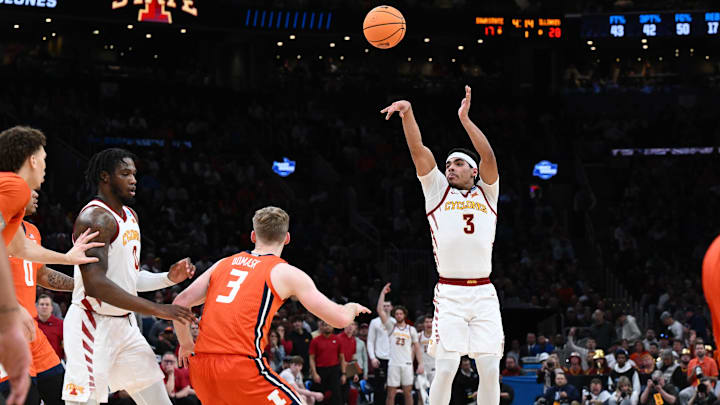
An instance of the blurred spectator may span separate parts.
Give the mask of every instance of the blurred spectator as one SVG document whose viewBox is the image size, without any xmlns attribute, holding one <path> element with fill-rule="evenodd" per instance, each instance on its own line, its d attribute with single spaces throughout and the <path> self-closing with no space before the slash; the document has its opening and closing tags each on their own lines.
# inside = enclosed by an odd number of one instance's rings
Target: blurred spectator
<svg viewBox="0 0 720 405">
<path fill-rule="evenodd" d="M 640 357 L 637 363 L 637 370 L 640 374 L 651 375 L 655 370 L 656 361 L 648 352 Z"/>
<path fill-rule="evenodd" d="M 303 321 L 301 316 L 296 315 L 291 318 L 292 327 L 293 329 L 287 333 L 287 340 L 292 343 L 292 354 L 303 358 L 304 363 L 303 368 L 305 374 L 309 374 L 309 349 L 312 338 L 311 334 L 303 328 Z"/>
<path fill-rule="evenodd" d="M 643 342 L 639 340 L 637 340 L 633 346 L 633 352 L 630 356 L 630 360 L 632 360 L 635 364 L 639 364 L 639 360 L 642 355 L 649 354 L 649 353 L 645 348 L 645 346 Z"/>
<path fill-rule="evenodd" d="M 374 370 L 374 378 L 372 384 L 374 390 L 375 405 L 382 405 L 386 400 L 386 395 L 385 386 L 387 379 L 387 373 L 390 351 L 389 336 L 387 330 L 382 324 L 381 318 L 378 316 L 371 320 L 369 327 L 367 342 L 368 355 L 370 360 L 371 365 Z M 386 300 L 383 307 L 392 322 L 395 322 L 395 318 L 390 316 L 392 305 L 391 301 Z"/>
<path fill-rule="evenodd" d="M 667 328 L 667 329 L 672 335 L 671 337 L 674 339 L 683 339 L 683 327 L 681 323 L 674 319 L 668 311 L 662 313 L 660 318 L 662 322 Z"/>
<path fill-rule="evenodd" d="M 312 390 L 324 393 L 325 395 L 330 394 L 329 403 L 335 405 L 343 405 L 341 387 L 345 382 L 346 379 L 343 371 L 345 363 L 339 340 L 332 334 L 334 328 L 320 319 L 319 326 L 320 334 L 312 340 L 309 348 L 310 370 L 314 384 Z"/>
<path fill-rule="evenodd" d="M 638 326 L 635 318 L 631 315 L 623 313 L 617 319 L 617 323 L 618 327 L 617 332 L 617 338 L 627 340 L 628 342 L 632 342 L 642 337 L 642 334 Z"/>
<path fill-rule="evenodd" d="M 681 353 L 680 359 L 677 367 L 673 373 L 671 380 L 672 384 L 680 391 L 681 391 L 691 385 L 688 378 L 689 370 L 689 364 L 691 360 L 691 354 L 690 349 L 684 348 Z"/>
<path fill-rule="evenodd" d="M 639 392 L 633 390 L 632 385 L 629 379 L 625 376 L 621 376 L 617 381 L 616 385 L 616 389 L 607 402 L 608 405 L 637 405 L 639 398 Z"/>
<path fill-rule="evenodd" d="M 520 358 L 525 357 L 532 356 L 536 355 L 536 337 L 535 333 L 528 333 L 526 337 L 526 341 L 524 345 L 520 348 Z"/>
<path fill-rule="evenodd" d="M 519 365 L 515 357 L 508 355 L 505 359 L 505 367 L 501 374 L 503 376 L 519 376 L 524 375 L 522 368 Z"/>
<path fill-rule="evenodd" d="M 645 390 L 642 393 L 640 397 L 640 405 L 655 405 L 659 403 L 674 404 L 678 401 L 678 390 L 671 384 L 666 382 L 665 378 L 662 372 L 658 370 L 652 374 L 652 378 L 648 380 Z M 662 399 L 660 402 L 657 398 L 658 394 Z"/>
<path fill-rule="evenodd" d="M 164 331 L 169 327 L 172 327 L 172 322 L 164 319 L 157 319 L 150 330 L 150 331 L 146 337 L 148 341 L 152 346 L 156 348 L 156 353 L 161 354 L 165 352 L 158 353 L 157 346 L 158 346 L 160 334 Z M 159 303 L 164 303 L 164 297 Z M 157 292 L 160 293 L 160 291 Z"/>
<path fill-rule="evenodd" d="M 155 347 L 155 353 L 159 355 L 163 353 L 169 352 L 174 353 L 176 350 L 178 345 L 177 338 L 174 332 L 173 326 L 168 326 L 159 334 L 157 344 Z"/>
<path fill-rule="evenodd" d="M 590 328 L 590 334 L 597 343 L 597 347 L 606 350 L 610 348 L 611 344 L 615 339 L 615 333 L 609 322 L 605 321 L 605 315 L 603 311 L 599 309 L 596 309 L 592 317 L 593 323 Z"/>
<path fill-rule="evenodd" d="M 644 340 L 643 338 L 643 343 L 645 347 L 646 350 L 649 350 L 650 344 L 653 343 L 658 344 L 658 341 L 655 335 L 655 331 L 652 329 L 647 329 L 646 332 Z"/>
<path fill-rule="evenodd" d="M 363 370 L 359 367 L 356 359 L 357 349 L 357 345 L 355 337 L 357 326 L 357 322 L 353 322 L 343 329 L 343 331 L 335 335 L 340 344 L 341 351 L 344 356 L 345 362 L 345 369 L 341 372 L 346 376 L 346 380 L 342 387 L 343 402 L 348 402 L 351 381 L 357 383 L 359 380 Z"/>
<path fill-rule="evenodd" d="M 60 359 L 65 359 L 63 347 L 63 321 L 52 315 L 53 307 L 53 299 L 48 295 L 43 294 L 38 297 L 36 304 L 38 315 L 36 319 L 38 321 L 38 325 L 49 341 L 54 350 Z"/>
<path fill-rule="evenodd" d="M 299 356 L 289 356 L 289 367 L 284 369 L 280 374 L 280 377 L 284 379 L 289 384 L 294 387 L 297 392 L 301 395 L 307 405 L 313 405 L 316 401 L 319 402 L 323 401 L 324 397 L 322 393 L 307 390 L 303 382 L 302 372 L 303 366 L 303 359 Z"/>
<path fill-rule="evenodd" d="M 660 360 L 658 367 L 658 371 L 662 372 L 664 378 L 666 382 L 671 383 L 672 381 L 672 377 L 676 370 L 679 366 L 674 357 L 673 352 L 669 350 L 666 350 L 661 353 Z"/>
<path fill-rule="evenodd" d="M 574 401 L 581 401 L 581 395 L 577 388 L 567 382 L 567 378 L 560 368 L 555 371 L 555 386 L 549 389 L 544 396 L 547 404 L 553 404 L 557 403 L 562 404 L 570 404 Z"/>
<path fill-rule="evenodd" d="M 620 378 L 625 377 L 631 383 L 632 393 L 639 395 L 641 387 L 639 376 L 637 371 L 633 368 L 632 364 L 628 361 L 628 355 L 626 350 L 620 348 L 615 351 L 615 358 L 616 362 L 610 373 L 610 380 L 613 386 L 618 386 Z"/>
<path fill-rule="evenodd" d="M 717 380 L 718 374 L 718 368 L 715 360 L 706 355 L 706 349 L 704 343 L 695 343 L 695 358 L 689 361 L 687 375 L 690 386 L 680 391 L 680 398 L 683 403 L 688 403 L 691 397 L 695 396 L 701 378 L 707 378 L 712 379 L 713 381 Z M 702 395 L 696 400 L 700 401 L 708 399 L 708 397 Z M 714 386 L 710 385 L 710 392 Z"/>
<path fill-rule="evenodd" d="M 292 348 L 293 346 L 292 341 L 286 339 L 287 335 L 287 332 L 284 324 L 279 324 L 275 329 L 278 335 L 280 343 L 283 347 L 287 356 L 292 352 Z"/>
<path fill-rule="evenodd" d="M 710 379 L 706 378 L 702 378 L 700 382 L 687 403 L 689 405 L 706 405 L 715 404 L 717 398 L 714 393 L 712 383 Z"/>
<path fill-rule="evenodd" d="M 567 345 L 573 352 L 578 352 L 581 357 L 582 367 L 586 370 L 592 366 L 587 362 L 591 355 L 595 356 L 594 355 L 597 348 L 596 340 L 592 337 L 587 337 L 585 340 L 585 347 L 578 346 L 575 342 L 576 333 L 577 329 L 574 327 L 570 329 L 568 334 Z"/>
<path fill-rule="evenodd" d="M 357 336 L 355 337 L 356 343 L 356 350 L 355 359 L 360 370 L 361 369 L 360 378 L 366 381 L 368 377 L 369 363 L 366 342 L 367 338 L 368 324 L 364 323 L 359 326 Z"/>
<path fill-rule="evenodd" d="M 569 364 L 567 367 L 563 367 L 563 370 L 566 375 L 576 376 L 583 375 L 584 373 L 582 366 L 581 358 L 579 352 L 572 352 L 569 358 Z"/>
<path fill-rule="evenodd" d="M 477 394 L 479 379 L 479 377 L 473 366 L 469 357 L 463 356 L 461 359 L 460 368 L 453 381 L 452 386 L 452 405 L 465 405 L 477 403 Z"/>
<path fill-rule="evenodd" d="M 268 344 L 265 348 L 263 355 L 267 358 L 270 366 L 275 372 L 279 373 L 282 369 L 282 364 L 284 359 L 286 355 L 284 346 L 280 342 L 280 338 L 276 330 L 270 330 Z"/>
<path fill-rule="evenodd" d="M 538 357 L 541 362 L 541 367 L 536 372 L 536 382 L 543 385 L 543 393 L 547 392 L 555 383 L 555 376 L 556 370 L 563 371 L 559 368 L 559 362 L 556 362 L 555 357 L 552 357 L 546 353 L 543 353 Z"/>
<path fill-rule="evenodd" d="M 608 391 L 603 389 L 602 381 L 598 378 L 594 378 L 590 381 L 589 390 L 583 390 L 583 405 L 600 405 L 605 403 L 611 396 L 611 395 Z"/>
<path fill-rule="evenodd" d="M 539 335 L 537 339 L 537 343 L 534 347 L 532 355 L 537 355 L 541 353 L 546 353 L 551 354 L 556 348 L 549 342 L 545 336 Z"/>
<path fill-rule="evenodd" d="M 200 403 L 194 391 L 190 385 L 189 368 L 177 368 L 177 358 L 173 352 L 167 352 L 163 354 L 160 366 L 165 376 L 164 380 L 167 392 L 174 405 L 199 405 Z"/>
<path fill-rule="evenodd" d="M 511 386 L 502 382 L 502 376 L 500 376 L 500 405 L 511 405 L 514 400 L 514 394 L 515 396 L 514 390 Z"/>
<path fill-rule="evenodd" d="M 606 376 L 610 374 L 611 370 L 608 365 L 608 363 L 603 350 L 597 349 L 592 357 L 591 367 L 587 370 L 586 375 L 601 376 Z"/>
</svg>

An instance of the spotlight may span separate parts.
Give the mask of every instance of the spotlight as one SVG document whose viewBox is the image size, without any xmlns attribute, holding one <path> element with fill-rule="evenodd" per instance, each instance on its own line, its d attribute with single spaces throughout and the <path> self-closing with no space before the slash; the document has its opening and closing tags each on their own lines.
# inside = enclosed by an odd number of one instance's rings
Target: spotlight
<svg viewBox="0 0 720 405">
<path fill-rule="evenodd" d="M 462 50 L 460 51 L 464 50 L 464 46 L 463 45 L 459 45 L 458 48 L 458 50 Z"/>
<path fill-rule="evenodd" d="M 275 44 L 279 47 L 282 47 L 283 46 L 283 42 L 281 41 L 280 41 Z"/>
<path fill-rule="evenodd" d="M 426 43 L 429 43 L 430 42 L 430 38 L 429 37 L 425 37 L 423 41 Z"/>
<path fill-rule="evenodd" d="M 292 40 L 296 39 L 296 36 L 294 34 L 290 34 L 292 35 L 289 35 L 289 39 Z"/>
<path fill-rule="evenodd" d="M 128 24 L 127 27 L 127 29 L 131 30 L 135 27 L 131 24 Z"/>
<path fill-rule="evenodd" d="M 344 39 L 345 41 L 349 41 L 351 39 L 350 36 L 345 36 Z"/>
</svg>

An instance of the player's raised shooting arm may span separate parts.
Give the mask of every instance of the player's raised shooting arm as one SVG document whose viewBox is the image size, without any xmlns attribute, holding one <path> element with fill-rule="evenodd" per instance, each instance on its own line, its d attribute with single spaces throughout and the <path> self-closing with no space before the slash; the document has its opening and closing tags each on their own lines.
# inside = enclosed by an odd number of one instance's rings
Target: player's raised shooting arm
<svg viewBox="0 0 720 405">
<path fill-rule="evenodd" d="M 63 273 L 43 265 L 38 271 L 37 276 L 37 284 L 45 288 L 56 291 L 73 291 L 74 285 L 74 279 L 68 276 Z"/>
<path fill-rule="evenodd" d="M 76 234 L 74 246 L 66 253 L 60 253 L 45 248 L 26 238 L 24 230 L 21 227 L 15 234 L 8 248 L 8 253 L 13 256 L 37 263 L 69 265 L 82 264 L 96 262 L 98 258 L 90 257 L 86 254 L 87 250 L 100 246 L 103 244 L 95 238 L 96 234 L 93 232 L 88 232 Z M 93 242 L 88 241 L 93 240 Z"/>
<path fill-rule="evenodd" d="M 339 305 L 329 299 L 317 289 L 311 278 L 301 270 L 285 263 L 277 264 L 272 270 L 270 278 L 275 290 L 283 300 L 295 295 L 307 310 L 335 328 L 341 329 L 350 324 L 359 313 L 371 313 L 368 309 L 355 303 L 349 303 L 345 305 Z"/>
<path fill-rule="evenodd" d="M 481 160 L 478 168 L 481 179 L 487 184 L 492 185 L 498 180 L 498 170 L 496 158 L 493 150 L 486 136 L 469 118 L 469 113 L 471 98 L 471 90 L 469 86 L 465 86 L 465 97 L 462 101 L 458 113 L 461 123 L 469 136 L 474 147 L 480 156 Z"/>
<path fill-rule="evenodd" d="M 435 159 L 430 149 L 423 144 L 421 133 L 413 112 L 411 104 L 405 100 L 395 102 L 380 112 L 386 114 L 386 121 L 394 112 L 398 112 L 401 118 L 404 133 L 409 150 L 418 175 L 419 176 L 426 176 L 436 165 Z"/>
<path fill-rule="evenodd" d="M 387 283 L 383 288 L 379 294 L 378 301 L 376 306 L 376 310 L 380 318 L 383 327 L 387 329 L 386 324 L 388 320 L 388 316 L 385 312 L 383 307 L 385 302 L 386 295 L 390 290 L 390 283 Z"/>
</svg>

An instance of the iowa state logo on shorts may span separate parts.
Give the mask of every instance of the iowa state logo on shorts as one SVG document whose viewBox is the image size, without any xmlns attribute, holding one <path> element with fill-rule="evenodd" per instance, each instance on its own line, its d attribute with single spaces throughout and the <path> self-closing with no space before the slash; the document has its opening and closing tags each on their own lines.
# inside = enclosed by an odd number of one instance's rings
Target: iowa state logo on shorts
<svg viewBox="0 0 720 405">
<path fill-rule="evenodd" d="M 82 395 L 84 391 L 85 388 L 72 383 L 66 384 L 65 391 L 69 391 L 69 395 Z"/>
</svg>

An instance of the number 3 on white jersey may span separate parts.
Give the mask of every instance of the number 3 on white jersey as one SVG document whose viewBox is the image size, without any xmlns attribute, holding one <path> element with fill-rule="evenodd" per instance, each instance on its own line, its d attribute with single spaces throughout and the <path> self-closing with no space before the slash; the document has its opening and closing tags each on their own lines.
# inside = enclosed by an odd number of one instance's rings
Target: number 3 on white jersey
<svg viewBox="0 0 720 405">
<path fill-rule="evenodd" d="M 236 279 L 228 282 L 227 287 L 231 287 L 231 292 L 227 295 L 218 295 L 215 302 L 226 303 L 231 303 L 236 296 L 241 285 L 247 277 L 248 272 L 235 269 L 230 270 L 230 275 L 238 277 Z"/>
</svg>

